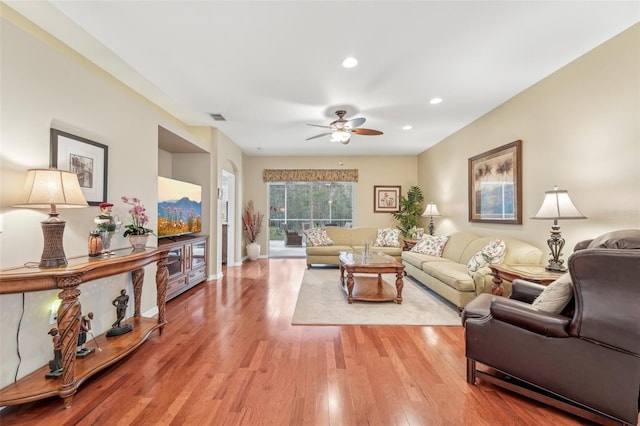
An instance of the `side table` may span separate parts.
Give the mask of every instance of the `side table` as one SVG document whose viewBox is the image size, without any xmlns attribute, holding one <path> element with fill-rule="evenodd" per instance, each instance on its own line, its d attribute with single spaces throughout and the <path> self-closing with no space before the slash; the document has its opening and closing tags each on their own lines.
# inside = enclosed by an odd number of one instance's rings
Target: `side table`
<svg viewBox="0 0 640 426">
<path fill-rule="evenodd" d="M 493 276 L 492 294 L 502 296 L 504 291 L 502 283 L 503 280 L 513 281 L 515 279 L 521 279 L 547 286 L 565 273 L 557 272 L 553 272 L 546 270 L 544 265 L 518 265 L 496 264 L 490 264 L 489 266 L 492 272 Z"/>
<path fill-rule="evenodd" d="M 412 248 L 414 247 L 418 240 L 414 239 L 405 238 L 404 240 L 403 251 L 408 251 Z"/>
</svg>

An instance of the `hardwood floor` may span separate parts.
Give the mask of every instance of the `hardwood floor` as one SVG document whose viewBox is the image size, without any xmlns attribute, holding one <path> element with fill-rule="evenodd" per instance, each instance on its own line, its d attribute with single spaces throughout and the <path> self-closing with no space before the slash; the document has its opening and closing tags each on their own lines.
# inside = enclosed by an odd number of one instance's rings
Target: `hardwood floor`
<svg viewBox="0 0 640 426">
<path fill-rule="evenodd" d="M 463 327 L 359 326 L 291 326 L 291 320 L 305 266 L 305 259 L 272 259 L 246 263 L 241 268 L 228 268 L 222 280 L 203 283 L 167 304 L 168 324 L 161 335 L 155 334 L 128 358 L 92 378 L 81 386 L 70 409 L 64 409 L 60 398 L 56 398 L 7 408 L 0 412 L 0 425 L 91 425 L 337 425 L 582 425 L 591 423 L 487 384 L 473 385 L 466 384 Z"/>
</svg>

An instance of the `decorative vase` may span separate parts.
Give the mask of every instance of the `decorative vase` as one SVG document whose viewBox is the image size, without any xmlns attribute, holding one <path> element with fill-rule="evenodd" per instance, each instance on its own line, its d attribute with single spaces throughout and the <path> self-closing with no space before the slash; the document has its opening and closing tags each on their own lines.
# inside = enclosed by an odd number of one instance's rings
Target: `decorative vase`
<svg viewBox="0 0 640 426">
<path fill-rule="evenodd" d="M 260 248 L 260 244 L 254 242 L 252 243 L 247 244 L 246 249 L 248 258 L 253 261 L 257 260 L 259 256 L 261 247 Z"/>
<path fill-rule="evenodd" d="M 88 255 L 91 257 L 96 257 L 100 255 L 103 249 L 102 241 L 100 236 L 100 232 L 97 230 L 91 230 L 88 241 Z"/>
<path fill-rule="evenodd" d="M 147 246 L 146 245 L 149 235 L 147 234 L 143 234 L 139 235 L 129 235 L 128 238 L 131 245 L 134 249 L 143 249 Z"/>
</svg>

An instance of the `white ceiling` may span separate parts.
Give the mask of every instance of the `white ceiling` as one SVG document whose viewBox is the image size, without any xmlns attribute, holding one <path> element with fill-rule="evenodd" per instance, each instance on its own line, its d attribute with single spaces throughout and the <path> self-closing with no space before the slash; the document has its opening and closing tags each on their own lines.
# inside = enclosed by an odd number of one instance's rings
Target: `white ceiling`
<svg viewBox="0 0 640 426">
<path fill-rule="evenodd" d="M 640 1 L 189 1 L 4 1 L 11 7 L 189 125 L 210 125 L 218 128 L 251 155 L 416 155 L 640 20 Z M 363 117 L 368 120 L 362 127 L 384 131 L 384 136 L 353 136 L 349 145 L 330 142 L 328 137 L 308 141 L 304 140 L 325 130 L 305 124 L 329 124 L 337 108 L 347 108 L 347 118 Z M 350 55 L 360 62 L 354 69 L 344 69 L 340 62 Z M 228 121 L 215 123 L 208 113 L 221 113 Z M 428 103 L 433 96 L 445 99 L 439 106 Z M 401 130 L 404 125 L 413 125 L 413 130 Z"/>
</svg>

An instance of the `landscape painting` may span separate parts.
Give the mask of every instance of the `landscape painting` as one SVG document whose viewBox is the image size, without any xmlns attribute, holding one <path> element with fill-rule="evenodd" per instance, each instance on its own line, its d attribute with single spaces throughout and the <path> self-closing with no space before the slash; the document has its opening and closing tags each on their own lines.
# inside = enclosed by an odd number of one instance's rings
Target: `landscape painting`
<svg viewBox="0 0 640 426">
<path fill-rule="evenodd" d="M 183 235 L 201 232 L 202 228 L 202 205 L 201 201 L 202 193 L 202 189 L 200 185 L 163 177 L 158 177 L 158 237 L 167 237 Z"/>
<path fill-rule="evenodd" d="M 473 157 L 469 159 L 469 222 L 483 222 L 509 224 L 522 224 L 521 202 L 522 198 L 522 174 L 521 151 L 522 140 L 519 140 Z"/>
</svg>

